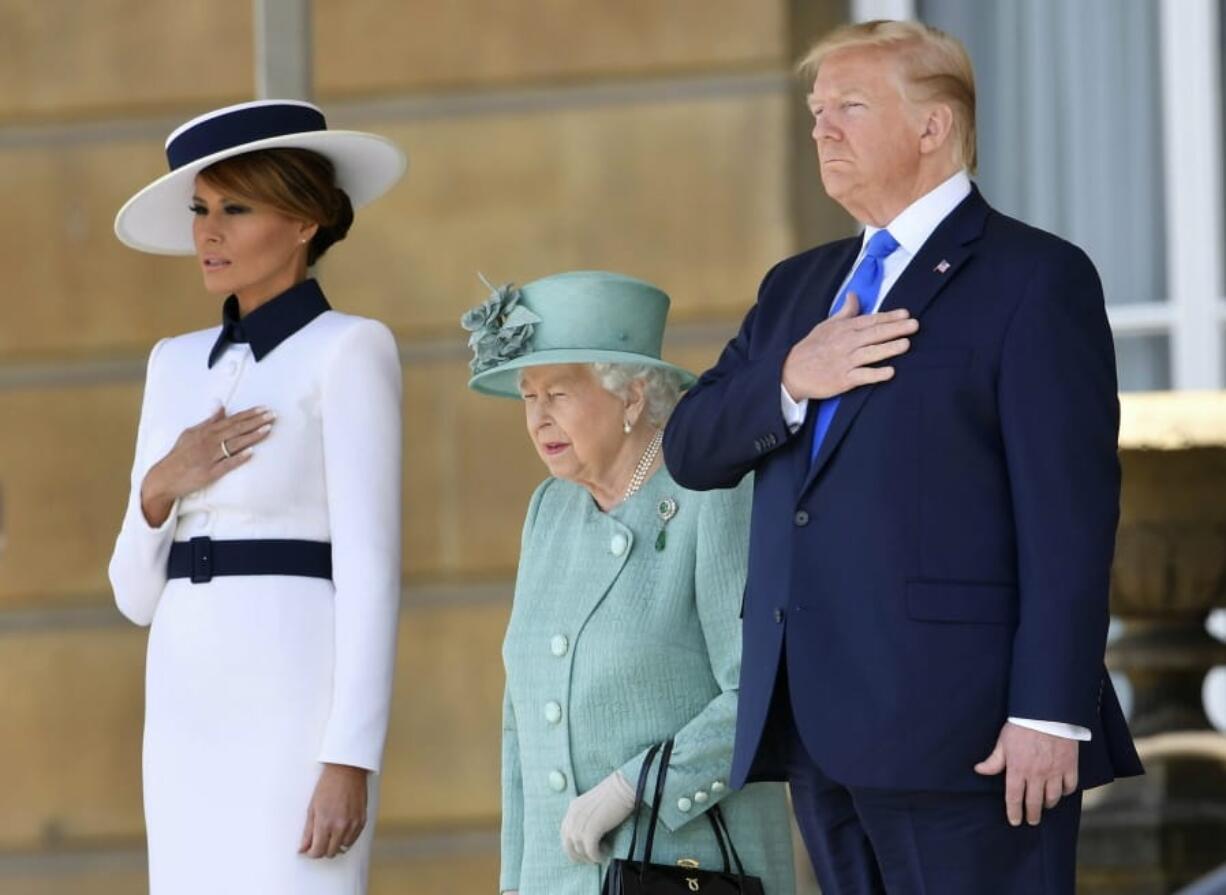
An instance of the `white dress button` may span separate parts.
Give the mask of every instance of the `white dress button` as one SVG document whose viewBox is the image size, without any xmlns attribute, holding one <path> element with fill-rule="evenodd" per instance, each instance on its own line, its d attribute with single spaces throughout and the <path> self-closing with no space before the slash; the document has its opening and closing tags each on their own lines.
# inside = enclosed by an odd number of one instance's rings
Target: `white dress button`
<svg viewBox="0 0 1226 895">
<path fill-rule="evenodd" d="M 685 797 L 683 797 L 678 800 L 677 805 L 678 810 L 683 813 L 686 813 L 690 811 L 692 807 L 692 803 L 690 799 Z"/>
<path fill-rule="evenodd" d="M 700 790 L 694 794 L 693 801 L 699 804 L 703 804 L 707 802 L 709 798 L 709 796 L 707 792 Z"/>
<path fill-rule="evenodd" d="M 544 708 L 544 714 L 547 721 L 552 724 L 556 724 L 561 721 L 562 715 L 562 709 L 559 703 L 555 701 L 549 701 Z"/>
<path fill-rule="evenodd" d="M 566 656 L 569 646 L 568 638 L 564 635 L 559 634 L 552 637 L 550 644 L 550 650 L 553 656 L 558 657 Z"/>
<path fill-rule="evenodd" d="M 715 793 L 719 793 L 723 792 L 726 788 L 726 784 L 721 780 L 717 780 L 711 784 L 711 791 Z"/>
<path fill-rule="evenodd" d="M 550 772 L 548 779 L 550 787 L 554 792 L 561 792 L 566 789 L 567 781 L 566 776 L 559 770 L 555 770 Z"/>
<path fill-rule="evenodd" d="M 620 556 L 624 554 L 628 546 L 628 539 L 624 534 L 618 533 L 613 536 L 610 542 L 610 551 L 615 556 Z"/>
</svg>

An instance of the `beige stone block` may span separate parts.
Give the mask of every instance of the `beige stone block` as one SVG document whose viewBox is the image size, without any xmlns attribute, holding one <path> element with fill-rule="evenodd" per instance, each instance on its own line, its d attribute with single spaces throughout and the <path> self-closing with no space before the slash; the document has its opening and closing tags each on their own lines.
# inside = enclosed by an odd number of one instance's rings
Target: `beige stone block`
<svg viewBox="0 0 1226 895">
<path fill-rule="evenodd" d="M 369 895 L 487 895 L 497 892 L 500 858 L 496 843 L 482 851 L 448 849 L 445 839 L 438 842 L 438 853 L 401 856 L 390 850 L 376 851 L 372 866 Z"/>
<path fill-rule="evenodd" d="M 400 141 L 412 158 L 409 176 L 386 197 L 361 212 L 349 238 L 320 264 L 320 278 L 337 308 L 385 319 L 403 338 L 463 341 L 457 322 L 463 310 L 485 297 L 476 273 L 521 283 L 560 270 L 583 268 L 619 270 L 655 281 L 674 297 L 673 320 L 737 317 L 754 296 L 762 273 L 791 250 L 786 196 L 785 97 L 743 96 L 418 121 L 413 123 L 357 122 Z M 48 147 L 0 152 L 0 191 L 7 197 L 0 219 L 7 296 L 0 304 L 0 360 L 99 354 L 143 355 L 159 337 L 215 324 L 220 302 L 204 292 L 193 260 L 136 253 L 119 244 L 111 230 L 114 213 L 132 192 L 165 170 L 157 140 Z"/>
<path fill-rule="evenodd" d="M 410 606 L 403 618 L 400 632 L 395 695 L 381 787 L 380 822 L 392 828 L 435 829 L 496 825 L 500 810 L 501 710 L 504 681 L 500 647 L 510 610 L 510 586 L 505 601 L 465 603 L 462 594 L 455 594 L 456 604 L 442 602 L 425 606 Z"/>
<path fill-rule="evenodd" d="M 786 65 L 786 4 L 780 0 L 624 0 L 615 4 L 593 0 L 521 0 L 512 4 L 486 0 L 423 0 L 410 6 L 390 0 L 326 0 L 315 5 L 317 85 L 324 95 L 523 82 L 586 79 L 611 75 L 618 76 Z"/>
<path fill-rule="evenodd" d="M 567 269 L 607 269 L 635 275 L 657 283 L 673 297 L 673 322 L 715 317 L 737 319 L 754 299 L 760 279 L 770 266 L 792 251 L 786 199 L 785 97 L 760 96 L 591 108 L 392 125 L 371 121 L 365 127 L 387 134 L 406 148 L 412 158 L 408 178 L 384 199 L 363 212 L 353 230 L 354 243 L 342 245 L 321 266 L 327 285 L 340 303 L 390 322 L 401 333 L 463 341 L 456 321 L 465 309 L 485 298 L 476 273 L 483 272 L 493 281 L 524 282 Z"/>
<path fill-rule="evenodd" d="M 514 575 L 524 515 L 532 490 L 548 474 L 529 443 L 520 402 L 482 396 L 467 390 L 468 368 L 464 361 L 439 361 L 410 366 L 406 373 L 405 435 L 404 545 L 405 569 L 410 580 L 507 577 Z"/>
<path fill-rule="evenodd" d="M 178 107 L 205 108 L 250 97 L 254 86 L 251 3 L 238 3 L 222 6 L 202 0 L 102 0 L 87 3 L 58 1 L 0 0 L 0 120 L 103 116 Z"/>
<path fill-rule="evenodd" d="M 0 631 L 0 712 L 6 733 L 0 740 L 0 764 L 5 795 L 0 802 L 0 852 L 54 847 L 87 839 L 106 840 L 138 835 L 141 829 L 140 749 L 142 720 L 144 638 L 136 629 L 117 626 Z"/>
<path fill-rule="evenodd" d="M 0 490 L 4 503 L 4 541 L 0 551 L 0 609 L 18 604 L 44 607 L 57 602 L 78 602 L 107 592 L 106 566 L 125 507 L 141 392 L 141 383 L 124 382 L 116 384 L 0 390 L 0 419 L 5 420 L 6 437 L 0 439 Z"/>
<path fill-rule="evenodd" d="M 0 193 L 7 198 L 0 212 L 0 253 L 8 272 L 4 297 L 0 301 L 0 360 L 37 359 L 49 356 L 79 357 L 94 353 L 145 356 L 158 338 L 215 324 L 219 314 L 220 301 L 205 293 L 193 260 L 132 252 L 115 238 L 112 227 L 115 213 L 131 194 L 167 170 L 158 139 L 145 142 L 103 142 L 0 152 Z"/>
<path fill-rule="evenodd" d="M 0 852 L 70 848 L 143 838 L 140 765 L 144 680 L 145 629 L 116 625 L 0 630 L 0 711 L 6 734 L 0 741 L 0 766 L 10 770 L 3 776 L 5 796 L 0 802 Z M 394 701 L 382 783 L 380 822 L 390 827 L 423 829 L 496 824 L 499 811 L 500 714 L 503 681 L 500 647 L 510 600 L 466 602 L 460 594 L 455 601 L 408 607 L 402 616 Z"/>
</svg>

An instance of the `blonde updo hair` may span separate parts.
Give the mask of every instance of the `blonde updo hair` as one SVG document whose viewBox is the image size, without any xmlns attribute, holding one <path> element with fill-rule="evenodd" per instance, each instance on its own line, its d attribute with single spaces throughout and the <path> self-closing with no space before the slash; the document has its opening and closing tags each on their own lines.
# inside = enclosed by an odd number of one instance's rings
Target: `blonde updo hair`
<svg viewBox="0 0 1226 895">
<path fill-rule="evenodd" d="M 317 152 L 298 148 L 260 149 L 224 159 L 202 170 L 198 176 L 215 189 L 224 194 L 269 206 L 290 217 L 318 224 L 318 229 L 308 246 L 307 263 L 312 266 L 334 244 L 345 238 L 354 220 L 354 212 L 349 196 L 336 185 L 335 169 L 331 161 Z"/>
<path fill-rule="evenodd" d="M 973 66 L 964 45 L 956 38 L 932 26 L 913 21 L 876 20 L 839 26 L 818 40 L 798 64 L 798 72 L 811 80 L 815 78 L 823 60 L 834 52 L 850 49 L 879 49 L 892 54 L 899 62 L 907 98 L 914 103 L 937 102 L 948 104 L 953 114 L 953 133 L 956 161 L 972 173 L 977 169 L 976 104 Z"/>
</svg>

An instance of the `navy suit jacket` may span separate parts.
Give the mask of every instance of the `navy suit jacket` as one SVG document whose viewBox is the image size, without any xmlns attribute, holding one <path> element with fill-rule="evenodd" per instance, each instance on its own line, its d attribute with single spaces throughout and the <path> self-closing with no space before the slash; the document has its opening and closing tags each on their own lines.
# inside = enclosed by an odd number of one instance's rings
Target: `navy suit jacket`
<svg viewBox="0 0 1226 895">
<path fill-rule="evenodd" d="M 976 189 L 940 224 L 888 293 L 880 310 L 907 307 L 921 325 L 892 380 L 845 393 L 815 463 L 810 464 L 814 407 L 797 433 L 789 433 L 779 406 L 782 368 L 792 346 L 824 319 L 859 250 L 859 237 L 827 244 L 780 262 L 763 279 L 757 303 L 716 364 L 680 402 L 664 434 L 665 461 L 678 484 L 691 489 L 728 488 L 755 472 L 748 584 L 742 609 L 744 644 L 733 783 L 783 778 L 783 764 L 766 725 L 777 673 L 786 667 L 796 725 L 810 754 L 826 774 L 848 786 L 955 791 L 998 789 L 1003 781 L 974 774 L 1009 716 L 1066 722 L 1089 728 L 1093 738 L 1080 746 L 1080 783 L 1088 787 L 1142 771 L 1103 661 L 1108 620 L 1108 585 L 1119 506 L 1118 401 L 1113 347 L 1099 277 L 1081 249 L 991 210 Z"/>
</svg>

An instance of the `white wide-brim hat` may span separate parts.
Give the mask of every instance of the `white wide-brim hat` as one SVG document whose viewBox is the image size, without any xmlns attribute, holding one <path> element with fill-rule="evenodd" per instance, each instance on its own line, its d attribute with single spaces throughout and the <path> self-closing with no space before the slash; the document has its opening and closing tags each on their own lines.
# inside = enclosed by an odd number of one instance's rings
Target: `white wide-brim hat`
<svg viewBox="0 0 1226 895">
<path fill-rule="evenodd" d="M 288 100 L 263 100 L 229 106 L 192 119 L 169 134 L 165 148 L 171 171 L 130 197 L 115 217 L 115 233 L 124 244 L 141 251 L 160 254 L 193 254 L 191 201 L 198 172 L 223 159 L 258 150 L 282 148 L 308 149 L 318 153 L 333 163 L 338 187 L 345 191 L 355 209 L 381 196 L 404 174 L 408 161 L 402 150 L 388 139 L 364 132 L 328 130 L 322 110 L 310 103 Z"/>
</svg>

